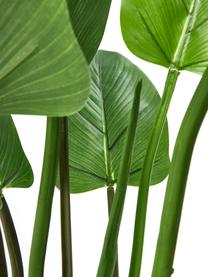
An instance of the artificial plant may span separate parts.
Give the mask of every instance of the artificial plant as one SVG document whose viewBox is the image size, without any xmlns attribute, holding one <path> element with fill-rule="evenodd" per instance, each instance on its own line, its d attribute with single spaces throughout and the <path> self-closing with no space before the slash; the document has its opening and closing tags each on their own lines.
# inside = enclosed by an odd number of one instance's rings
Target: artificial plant
<svg viewBox="0 0 208 277">
<path fill-rule="evenodd" d="M 113 187 L 117 182 L 118 173 L 122 154 L 121 151 L 125 141 L 126 133 L 135 90 L 138 80 L 142 80 L 142 89 L 138 123 L 136 135 L 135 148 L 132 159 L 132 163 L 130 176 L 128 184 L 134 186 L 139 186 L 137 180 L 140 178 L 141 170 L 149 139 L 154 122 L 156 112 L 160 103 L 160 98 L 156 89 L 150 81 L 141 70 L 121 55 L 115 52 L 99 50 L 90 66 L 91 70 L 91 90 L 89 98 L 84 108 L 74 115 L 70 116 L 69 133 L 69 142 L 70 156 L 69 160 L 71 191 L 73 193 L 81 193 L 104 187 Z M 157 155 L 157 160 L 154 164 L 154 171 L 151 184 L 156 184 L 162 181 L 167 175 L 169 167 L 168 140 L 168 129 L 166 124 L 160 145 Z"/>
<path fill-rule="evenodd" d="M 117 242 L 127 186 L 140 186 L 138 198 L 133 247 L 129 277 L 140 277 L 149 186 L 160 182 L 167 176 L 169 167 L 168 146 L 168 135 L 166 117 L 179 75 L 181 70 L 187 70 L 202 74 L 208 65 L 207 13 L 208 9 L 208 2 L 204 0 L 122 0 L 121 15 L 121 26 L 124 39 L 129 49 L 140 58 L 167 67 L 169 71 L 162 98 L 160 98 L 156 90 L 144 73 L 119 54 L 111 52 L 97 51 L 104 33 L 110 7 L 112 0 L 52 0 L 0 0 L 0 115 L 0 130 L 2 134 L 0 138 L 0 190 L 13 186 L 22 187 L 31 186 L 33 179 L 32 170 L 22 148 L 10 115 L 15 114 L 48 115 L 43 167 L 29 262 L 29 277 L 42 277 L 44 273 L 44 266 L 54 190 L 57 179 L 60 190 L 62 253 L 62 277 L 73 277 L 73 271 L 70 208 L 70 193 L 79 193 L 107 186 L 109 205 L 109 219 L 99 266 L 97 276 L 102 277 L 118 276 L 118 269 L 114 270 L 117 258 Z M 198 131 L 207 109 L 207 71 L 203 77 L 188 109 L 180 130 L 174 152 L 167 189 L 153 273 L 152 277 L 169 277 L 171 273 L 187 177 L 191 156 Z M 9 251 L 13 277 L 23 277 L 24 273 L 20 250 L 13 222 L 5 198 L 1 196 L 0 216 Z M 0 229 L 0 274 L 8 275 L 3 240 Z M 181 141 L 187 146 L 181 149 Z M 114 198 L 114 188 L 116 184 L 116 192 Z"/>
<path fill-rule="evenodd" d="M 90 63 L 96 53 L 104 33 L 105 28 L 111 3 L 111 0 L 102 1 L 88 0 L 84 2 L 73 0 L 67 0 L 68 8 L 74 32 L 85 57 L 88 64 Z M 72 190 L 70 180 L 71 169 L 69 171 L 69 160 L 71 155 L 71 151 L 69 145 L 69 138 L 70 136 L 69 127 L 71 123 L 70 117 L 66 117 L 62 120 L 60 120 L 61 135 L 60 158 L 59 165 L 60 165 L 58 177 L 61 179 L 58 182 L 60 190 L 61 214 L 62 250 L 62 271 L 63 276 L 73 276 L 72 242 L 71 233 L 71 218 L 70 197 L 70 193 Z"/>
<path fill-rule="evenodd" d="M 178 1 L 172 0 L 168 1 L 164 0 L 152 0 L 148 1 L 142 0 L 122 0 L 121 13 L 121 26 L 124 39 L 129 49 L 137 56 L 148 61 L 167 67 L 169 70 L 162 98 L 162 102 L 155 124 L 150 141 L 143 168 L 138 197 L 133 246 L 130 271 L 130 276 L 140 276 L 145 226 L 149 187 L 152 171 L 152 167 L 155 157 L 164 125 L 166 116 L 178 78 L 181 70 L 189 70 L 198 73 L 202 73 L 208 65 L 208 50 L 207 27 L 208 23 L 207 19 L 208 2 L 197 0 L 184 0 Z"/>
<path fill-rule="evenodd" d="M 77 193 L 84 192 L 103 187 L 107 187 L 108 195 L 110 202 L 108 203 L 111 207 L 112 197 L 114 193 L 114 186 L 118 183 L 119 169 L 122 158 L 122 150 L 125 143 L 130 111 L 132 107 L 132 102 L 138 81 L 142 79 L 141 99 L 139 111 L 138 124 L 136 132 L 136 138 L 128 184 L 137 186 L 141 171 L 149 139 L 154 122 L 156 112 L 160 103 L 160 98 L 155 88 L 142 71 L 118 53 L 103 51 L 98 51 L 91 65 L 91 76 L 92 76 L 90 96 L 84 108 L 76 114 L 70 117 L 69 132 L 69 143 L 70 155 L 69 159 L 70 173 L 71 193 Z M 168 142 L 168 131 L 166 125 L 157 155 L 157 160 L 154 165 L 154 172 L 152 180 L 152 184 L 156 184 L 160 182 L 167 176 L 169 167 Z M 114 261 L 110 257 L 116 257 L 112 244 L 109 249 L 103 250 L 103 257 L 109 257 L 108 261 Z M 122 215 L 122 206 L 124 203 L 125 189 L 127 184 L 119 184 L 123 190 L 120 209 Z M 120 217 L 111 219 L 112 224 L 119 228 Z M 114 239 L 115 245 L 115 253 L 116 251 L 116 239 Z M 106 268 L 110 269 L 108 263 Z"/>
<path fill-rule="evenodd" d="M 43 170 L 43 184 L 50 177 L 44 173 L 51 172 L 51 186 L 44 186 L 45 190 L 44 191 L 42 183 L 39 198 L 39 203 L 37 211 L 36 221 L 31 252 L 30 267 L 30 276 L 43 276 L 45 254 L 48 234 L 53 196 L 58 164 L 59 164 L 61 207 L 62 253 L 62 271 L 63 276 L 73 276 L 71 232 L 70 213 L 70 189 L 68 165 L 68 130 L 69 118 L 66 117 L 61 119 L 55 119 L 54 126 L 48 126 L 49 132 L 46 138 L 46 159 L 44 164 L 47 168 L 50 159 L 53 162 L 51 170 Z M 68 23 L 70 30 L 73 25 L 73 31 L 87 61 L 89 63 L 95 54 L 102 38 L 106 23 L 111 2 L 110 0 L 105 1 L 101 3 L 91 0 L 83 2 L 79 1 L 67 0 L 66 3 L 68 8 L 66 11 L 66 6 L 64 5 L 65 12 L 67 12 L 70 18 L 71 24 L 69 21 Z M 56 142 L 51 142 L 56 145 L 54 149 L 53 160 L 49 156 L 51 152 L 49 142 L 48 142 L 55 132 Z M 79 56 L 76 55 L 76 51 L 80 51 L 75 43 L 74 53 L 71 53 L 73 60 L 76 56 L 76 62 L 78 63 L 84 60 L 79 61 Z M 84 62 L 82 68 L 77 67 L 77 72 L 81 76 L 86 73 L 86 67 Z M 47 216 L 48 222 L 46 228 L 42 227 L 45 221 L 45 217 L 43 211 L 48 210 Z M 71 63 L 70 59 L 64 59 L 70 68 Z M 71 81 L 75 81 L 73 74 L 77 73 L 72 70 Z M 82 80 L 78 77 L 76 81 L 78 86 Z M 46 198 L 46 194 L 50 196 L 47 202 L 42 201 Z M 75 37 L 68 37 L 71 42 L 75 41 Z M 84 82 L 86 92 L 88 88 L 88 83 Z M 41 246 L 42 251 L 40 256 L 38 250 Z M 79 102 L 81 108 L 81 103 L 77 97 L 76 98 Z M 68 115 L 73 113 L 68 110 Z M 97 24 L 93 24 L 95 20 L 97 20 Z M 40 233 L 40 228 L 44 229 Z M 83 93 L 81 89 L 79 93 Z M 56 130 L 51 130 L 56 127 Z"/>
<path fill-rule="evenodd" d="M 1 1 L 0 6 L 1 22 L 0 63 L 1 67 L 0 76 L 1 108 L 1 114 L 35 114 L 51 116 L 62 116 L 69 115 L 82 108 L 88 96 L 89 88 L 89 73 L 87 64 L 74 34 L 70 21 L 69 14 L 65 0 L 45 1 L 38 0 L 26 1 L 10 0 L 8 1 Z M 29 276 L 42 276 L 51 205 L 53 192 L 55 183 L 57 151 L 59 144 L 58 135 L 59 127 L 57 118 L 48 118 L 47 139 L 41 185 L 34 229 L 33 240 L 31 250 Z M 53 146 L 49 152 L 49 146 Z"/>
</svg>

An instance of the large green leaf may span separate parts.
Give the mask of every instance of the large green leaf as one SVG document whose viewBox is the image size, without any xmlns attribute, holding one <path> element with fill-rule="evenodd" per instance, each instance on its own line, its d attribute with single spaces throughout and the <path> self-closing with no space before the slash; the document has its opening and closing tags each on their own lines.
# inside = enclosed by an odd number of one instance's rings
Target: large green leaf
<svg viewBox="0 0 208 277">
<path fill-rule="evenodd" d="M 76 35 L 82 49 L 85 55 L 88 62 L 90 63 L 96 53 L 103 35 L 105 28 L 111 3 L 111 0 L 84 0 L 86 1 L 78 0 L 67 0 L 71 17 L 72 24 Z"/>
<path fill-rule="evenodd" d="M 116 183 L 122 152 L 127 127 L 135 89 L 139 80 L 143 79 L 139 119 L 134 152 L 132 162 L 131 173 L 129 185 L 139 185 L 140 174 L 152 129 L 155 119 L 155 114 L 160 103 L 160 98 L 156 90 L 148 78 L 134 65 L 122 56 L 116 53 L 103 51 L 99 51 L 92 62 L 91 69 L 92 77 L 91 94 L 85 107 L 77 114 L 70 117 L 69 126 L 70 167 L 71 183 L 72 192 L 77 193 L 92 190 L 107 185 Z M 167 176 L 169 164 L 168 147 L 168 131 L 166 126 L 164 130 L 154 166 L 153 174 L 151 183 L 155 184 L 163 180 Z"/>
<path fill-rule="evenodd" d="M 41 114 L 51 116 L 60 116 L 69 115 L 82 108 L 88 96 L 89 88 L 89 74 L 87 64 L 76 39 L 70 21 L 67 6 L 64 0 L 0 0 L 0 107 L 0 114 Z"/>
<path fill-rule="evenodd" d="M 25 188 L 31 186 L 33 182 L 33 175 L 31 167 L 25 155 L 20 142 L 16 129 L 11 116 L 0 116 L 0 191 L 4 188 L 12 187 Z"/>
<path fill-rule="evenodd" d="M 121 15 L 121 23 L 123 35 L 126 43 L 130 50 L 139 57 L 148 61 L 168 67 L 172 64 L 179 69 L 183 69 L 201 73 L 208 65 L 208 0 L 126 0 L 122 0 Z"/>
</svg>

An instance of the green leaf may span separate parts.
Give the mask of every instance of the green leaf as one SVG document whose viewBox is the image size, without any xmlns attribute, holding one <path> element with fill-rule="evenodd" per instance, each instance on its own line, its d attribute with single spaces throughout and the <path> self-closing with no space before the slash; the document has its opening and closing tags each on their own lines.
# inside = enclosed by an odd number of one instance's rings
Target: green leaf
<svg viewBox="0 0 208 277">
<path fill-rule="evenodd" d="M 83 1 L 79 0 L 67 0 L 73 28 L 78 40 L 81 47 L 87 59 L 88 63 L 90 63 L 96 53 L 104 33 L 106 23 L 108 16 L 111 3 L 111 0 L 104 0 L 100 1 L 96 0 L 87 0 Z"/>
<path fill-rule="evenodd" d="M 84 109 L 75 115 L 71 116 L 69 122 L 70 171 L 72 192 L 77 193 L 91 190 L 116 183 L 124 143 L 135 89 L 139 80 L 142 79 L 142 87 L 140 109 L 136 139 L 134 152 L 132 160 L 131 173 L 129 184 L 134 186 L 139 185 L 140 175 L 144 160 L 145 155 L 155 119 L 156 113 L 160 104 L 160 98 L 155 88 L 147 77 L 134 65 L 122 56 L 116 53 L 103 51 L 99 51 L 95 57 L 91 65 L 92 80 L 90 97 Z M 155 184 L 163 180 L 167 175 L 169 166 L 168 145 L 168 130 L 165 126 L 163 134 L 155 162 L 151 184 Z"/>
<path fill-rule="evenodd" d="M 60 116 L 69 115 L 79 110 L 83 107 L 88 96 L 89 88 L 89 74 L 87 64 L 76 39 L 70 21 L 67 6 L 64 0 L 6 0 L 8 1 L 0 0 L 0 34 L 1 38 L 0 43 L 0 114 L 38 114 L 52 116 Z"/>
<path fill-rule="evenodd" d="M 0 119 L 0 189 L 14 187 L 21 188 L 25 188 L 31 186 L 33 182 L 33 175 L 31 167 L 26 157 L 21 145 L 16 129 L 11 116 L 1 116 Z"/>
<path fill-rule="evenodd" d="M 134 54 L 143 59 L 148 61 L 168 67 L 172 64 L 181 71 L 182 69 L 202 73 L 208 65 L 208 1 L 204 0 L 132 0 L 122 0 L 121 15 L 121 25 L 124 39 L 128 47 Z"/>
</svg>

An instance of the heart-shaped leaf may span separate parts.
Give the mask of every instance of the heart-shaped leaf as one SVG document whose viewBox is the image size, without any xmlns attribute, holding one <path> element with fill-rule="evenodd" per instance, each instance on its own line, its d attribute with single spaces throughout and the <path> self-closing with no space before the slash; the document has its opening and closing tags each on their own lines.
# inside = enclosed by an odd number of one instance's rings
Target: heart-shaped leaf
<svg viewBox="0 0 208 277">
<path fill-rule="evenodd" d="M 67 0 L 71 17 L 72 25 L 80 45 L 87 59 L 88 63 L 90 63 L 96 53 L 103 35 L 105 29 L 106 23 L 108 16 L 111 3 L 111 0 L 104 0 L 100 1 L 96 0 L 87 0 L 83 1 L 77 0 Z"/>
<path fill-rule="evenodd" d="M 199 73 L 203 72 L 208 65 L 208 1 L 204 0 L 122 0 L 121 17 L 121 23 L 123 35 L 126 43 L 130 50 L 139 57 L 145 60 L 168 67 L 172 64 L 174 66 L 180 70 L 184 69 Z"/>
<path fill-rule="evenodd" d="M 89 74 L 87 64 L 76 39 L 70 22 L 68 9 L 65 0 L 8 0 L 6 1 L 0 1 L 0 104 L 0 114 L 39 114 L 51 116 L 60 116 L 69 115 L 82 108 L 88 96 L 89 88 Z"/>
<path fill-rule="evenodd" d="M 25 188 L 31 186 L 33 182 L 33 175 L 31 167 L 25 155 L 20 142 L 16 129 L 11 116 L 0 116 L 0 189 L 12 187 Z"/>
<path fill-rule="evenodd" d="M 72 192 L 77 193 L 91 190 L 116 183 L 117 179 L 124 141 L 129 119 L 135 89 L 139 80 L 142 79 L 142 86 L 140 111 L 134 152 L 132 160 L 131 173 L 129 185 L 139 185 L 140 174 L 152 129 L 155 119 L 156 112 L 160 103 L 160 98 L 155 88 L 147 77 L 134 65 L 122 56 L 116 53 L 103 51 L 99 51 L 95 57 L 91 65 L 92 80 L 90 97 L 84 109 L 75 115 L 71 116 L 69 122 L 70 171 Z M 162 137 L 154 165 L 152 180 L 151 184 L 155 184 L 163 180 L 167 175 L 169 166 L 168 143 L 168 131 L 166 124 Z"/>
</svg>

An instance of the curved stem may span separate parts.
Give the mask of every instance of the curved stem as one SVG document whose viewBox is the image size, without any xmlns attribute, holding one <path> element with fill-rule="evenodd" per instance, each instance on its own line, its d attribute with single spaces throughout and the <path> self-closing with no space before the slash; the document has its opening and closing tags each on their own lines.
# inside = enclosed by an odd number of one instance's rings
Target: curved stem
<svg viewBox="0 0 208 277">
<path fill-rule="evenodd" d="M 65 117 L 60 119 L 60 130 L 61 128 L 60 137 L 60 185 L 61 219 L 61 227 L 62 249 L 62 277 L 72 277 L 73 275 L 72 247 L 71 228 L 71 222 L 70 193 L 69 170 L 69 157 L 68 134 L 68 118 Z"/>
<path fill-rule="evenodd" d="M 29 277 L 43 277 L 44 271 L 44 266 L 46 250 L 49 230 L 51 214 L 55 183 L 56 181 L 56 177 L 58 161 L 59 141 L 59 119 L 55 118 L 47 118 L 47 126 L 45 148 L 44 159 L 43 164 L 41 181 L 35 220 L 30 256 L 29 269 Z"/>
<path fill-rule="evenodd" d="M 2 233 L 0 228 L 0 276 L 4 277 L 8 277 L 7 264 L 5 253 L 4 247 L 4 243 Z"/>
<path fill-rule="evenodd" d="M 145 159 L 142 172 L 138 196 L 136 214 L 135 221 L 133 245 L 132 252 L 130 269 L 129 276 L 132 277 L 139 277 L 140 275 L 143 251 L 144 237 L 146 218 L 147 208 L 149 189 L 151 178 L 152 170 L 155 158 L 166 119 L 167 114 L 172 97 L 176 84 L 179 74 L 178 70 L 174 68 L 170 68 L 162 98 L 161 105 L 157 116 L 152 135 L 150 140 Z"/>
<path fill-rule="evenodd" d="M 0 210 L 0 216 L 5 236 L 8 248 L 10 259 L 12 271 L 12 276 L 15 277 L 23 277 L 24 275 L 23 265 L 21 253 L 17 236 L 15 228 L 10 211 L 6 201 L 3 195 L 1 196 L 2 206 Z"/>
<path fill-rule="evenodd" d="M 174 150 L 167 187 L 164 204 L 156 253 L 152 275 L 152 277 L 170 277 L 174 270 L 172 269 L 176 246 L 184 198 L 188 174 L 194 147 L 200 128 L 208 109 L 208 69 L 204 75 L 194 95 L 185 115 L 179 132 L 177 138 Z"/>
<path fill-rule="evenodd" d="M 107 191 L 108 207 L 108 212 L 110 218 L 110 215 L 111 211 L 114 198 L 114 187 L 110 185 L 107 187 Z M 117 255 L 116 261 L 113 277 L 118 277 L 119 275 L 119 270 L 118 255 L 118 248 L 117 246 L 116 257 Z"/>
<path fill-rule="evenodd" d="M 114 272 L 117 254 L 117 243 L 120 226 L 124 204 L 128 181 L 131 162 L 131 158 L 133 150 L 135 136 L 138 118 L 139 110 L 140 99 L 141 87 L 142 85 L 140 81 L 136 90 L 131 114 L 130 121 L 127 133 L 126 142 L 120 167 L 117 185 L 117 188 L 110 215 L 110 217 L 107 228 L 102 252 L 98 269 L 97 277 L 112 277 Z"/>
</svg>

